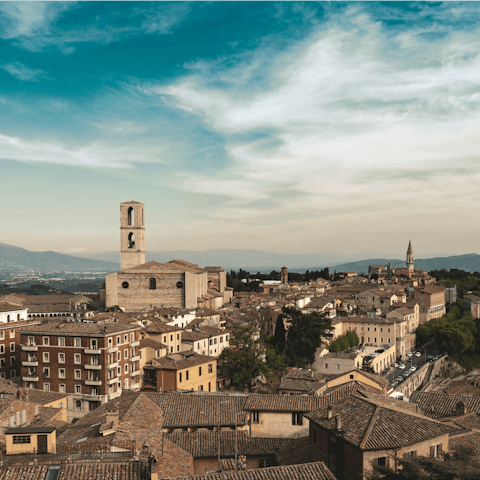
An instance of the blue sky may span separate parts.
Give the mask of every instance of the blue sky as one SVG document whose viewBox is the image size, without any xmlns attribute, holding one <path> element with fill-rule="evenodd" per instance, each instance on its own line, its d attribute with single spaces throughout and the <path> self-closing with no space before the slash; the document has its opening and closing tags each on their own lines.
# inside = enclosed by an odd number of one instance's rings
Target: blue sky
<svg viewBox="0 0 480 480">
<path fill-rule="evenodd" d="M 347 253 L 366 251 L 403 253 L 411 237 L 416 254 L 478 252 L 479 224 L 476 219 L 480 197 L 480 113 L 480 5 L 468 3 L 160 2 L 0 3 L 0 170 L 2 193 L 0 241 L 34 250 L 53 250 L 70 253 L 92 253 L 119 249 L 118 203 L 132 199 L 146 204 L 147 248 L 152 251 L 218 248 L 253 248 L 287 253 L 338 250 Z"/>
</svg>

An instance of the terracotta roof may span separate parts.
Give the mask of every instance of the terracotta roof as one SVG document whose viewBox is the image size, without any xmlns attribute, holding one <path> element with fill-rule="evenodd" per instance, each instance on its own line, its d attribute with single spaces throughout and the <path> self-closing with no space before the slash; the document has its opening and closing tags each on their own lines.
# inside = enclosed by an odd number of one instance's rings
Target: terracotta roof
<svg viewBox="0 0 480 480">
<path fill-rule="evenodd" d="M 241 414 L 247 395 L 198 394 L 168 393 L 148 393 L 147 396 L 165 412 L 165 428 L 197 427 L 224 426 L 234 426 L 237 419 L 237 425 L 245 425 L 247 421 L 247 413 Z"/>
<path fill-rule="evenodd" d="M 182 328 L 173 326 L 167 324 L 161 320 L 153 318 L 148 318 L 151 322 L 146 328 L 147 333 L 164 333 L 177 332 L 182 331 Z"/>
<path fill-rule="evenodd" d="M 144 338 L 140 340 L 140 348 L 142 348 L 149 347 L 157 350 L 160 349 L 168 349 L 168 346 L 163 344 L 163 343 L 157 341 L 150 338 Z"/>
<path fill-rule="evenodd" d="M 186 479 L 197 480 L 208 478 L 208 480 L 313 480 L 336 480 L 336 478 L 323 462 L 316 462 L 297 465 L 281 466 L 257 469 L 237 471 L 232 472 L 228 471 L 209 474 L 207 478 L 203 475 L 198 475 L 187 477 L 178 477 L 172 478 L 169 480 L 182 480 Z"/>
<path fill-rule="evenodd" d="M 309 436 L 299 437 L 300 438 L 291 439 L 291 441 L 279 449 L 275 454 L 275 459 L 278 465 L 297 465 L 311 462 L 313 458 Z"/>
<path fill-rule="evenodd" d="M 279 387 L 280 391 L 284 390 L 291 391 L 305 392 L 307 394 L 313 394 L 325 386 L 325 381 L 321 381 L 315 382 L 298 379 L 289 379 L 287 378 L 282 381 Z"/>
<path fill-rule="evenodd" d="M 14 311 L 23 310 L 27 307 L 22 306 L 22 305 L 10 302 L 4 301 L 0 301 L 0 312 L 7 312 Z"/>
<path fill-rule="evenodd" d="M 427 440 L 449 433 L 453 428 L 442 423 L 428 419 L 421 415 L 406 412 L 402 409 L 392 406 L 377 405 L 374 400 L 362 398 L 352 395 L 332 404 L 333 417 L 327 420 L 327 406 L 306 414 L 307 418 L 329 431 L 335 431 L 335 415 L 341 414 L 343 437 L 346 441 L 363 450 L 384 449 L 398 448 Z"/>
<path fill-rule="evenodd" d="M 62 336 L 66 334 L 74 334 L 80 336 L 104 336 L 117 333 L 137 330 L 141 327 L 135 325 L 119 324 L 111 322 L 101 323 L 63 322 L 55 322 L 49 321 L 41 324 L 24 328 L 21 332 L 22 335 L 34 334 L 43 335 L 57 335 Z"/>
<path fill-rule="evenodd" d="M 209 338 L 209 334 L 198 330 L 193 330 L 195 331 L 183 331 L 181 335 L 181 337 L 182 341 L 191 342 L 202 340 Z"/>
<path fill-rule="evenodd" d="M 466 396 L 448 395 L 443 393 L 429 392 L 422 392 L 414 391 L 410 398 L 410 402 L 417 404 L 424 415 L 434 419 L 454 416 L 455 414 L 454 410 L 459 401 L 463 401 L 466 407 L 467 413 L 475 413 L 480 412 L 480 398 L 476 397 L 474 398 Z"/>
<path fill-rule="evenodd" d="M 253 456 L 266 455 L 272 455 L 280 448 L 291 443 L 291 440 L 286 438 L 266 438 L 250 437 L 247 432 L 242 430 L 237 432 L 233 431 L 213 431 L 179 432 L 165 434 L 165 438 L 176 444 L 195 458 L 205 458 L 209 457 L 214 458 L 218 457 L 219 447 L 220 442 L 220 453 L 222 457 L 233 457 L 235 454 L 235 444 L 237 441 L 239 455 Z"/>
<path fill-rule="evenodd" d="M 167 370 L 179 370 L 207 363 L 212 363 L 217 361 L 217 357 L 207 356 L 190 351 L 188 352 L 182 352 L 174 353 L 164 357 L 154 359 L 152 362 L 152 367 L 147 368 L 157 368 Z"/>
<path fill-rule="evenodd" d="M 480 431 L 471 431 L 471 432 L 459 434 L 451 435 L 449 438 L 449 450 L 458 449 L 464 447 L 470 448 L 474 451 L 473 457 L 469 460 L 475 462 L 480 462 Z"/>
</svg>

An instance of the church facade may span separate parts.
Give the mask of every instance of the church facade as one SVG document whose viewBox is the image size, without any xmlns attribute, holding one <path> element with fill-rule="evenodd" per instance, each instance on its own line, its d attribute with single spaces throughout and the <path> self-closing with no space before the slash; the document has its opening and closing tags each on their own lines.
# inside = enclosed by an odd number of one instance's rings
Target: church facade
<svg viewBox="0 0 480 480">
<path fill-rule="evenodd" d="M 206 308 L 219 308 L 230 302 L 233 296 L 233 289 L 226 286 L 226 271 L 220 267 L 208 267 L 202 268 L 192 263 L 181 260 L 175 260 L 165 263 L 152 262 L 145 263 L 145 224 L 144 205 L 138 202 L 131 201 L 120 203 L 121 260 L 121 270 L 106 276 L 105 289 L 105 304 L 106 308 L 118 306 L 125 311 L 133 311 L 147 309 L 155 306 L 160 307 L 175 307 L 187 309 Z"/>
</svg>

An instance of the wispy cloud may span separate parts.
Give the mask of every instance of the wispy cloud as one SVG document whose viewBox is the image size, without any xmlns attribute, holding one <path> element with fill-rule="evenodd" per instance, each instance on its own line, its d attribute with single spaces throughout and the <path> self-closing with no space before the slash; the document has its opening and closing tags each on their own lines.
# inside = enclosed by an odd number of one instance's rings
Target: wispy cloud
<svg viewBox="0 0 480 480">
<path fill-rule="evenodd" d="M 22 81 L 37 81 L 41 78 L 48 78 L 46 74 L 43 70 L 29 68 L 19 62 L 15 62 L 13 63 L 8 63 L 0 66 L 3 69 L 16 78 Z"/>
</svg>

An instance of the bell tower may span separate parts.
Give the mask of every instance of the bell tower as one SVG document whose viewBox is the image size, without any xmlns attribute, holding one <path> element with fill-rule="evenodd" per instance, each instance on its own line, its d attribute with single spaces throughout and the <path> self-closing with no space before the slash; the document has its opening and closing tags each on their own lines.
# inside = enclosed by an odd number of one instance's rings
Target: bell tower
<svg viewBox="0 0 480 480">
<path fill-rule="evenodd" d="M 409 243 L 406 256 L 406 263 L 407 271 L 410 272 L 414 272 L 414 260 L 413 249 L 411 243 L 411 241 L 409 241 Z"/>
<path fill-rule="evenodd" d="M 139 265 L 145 263 L 145 239 L 144 216 L 144 205 L 138 202 L 132 201 L 128 202 L 124 202 L 120 204 L 120 219 L 121 241 L 121 270 Z"/>
</svg>

